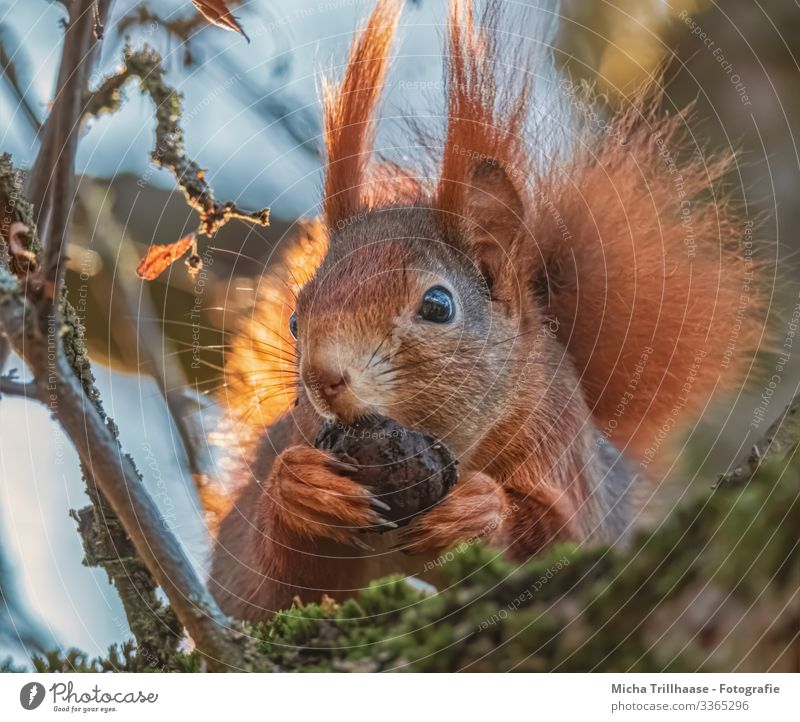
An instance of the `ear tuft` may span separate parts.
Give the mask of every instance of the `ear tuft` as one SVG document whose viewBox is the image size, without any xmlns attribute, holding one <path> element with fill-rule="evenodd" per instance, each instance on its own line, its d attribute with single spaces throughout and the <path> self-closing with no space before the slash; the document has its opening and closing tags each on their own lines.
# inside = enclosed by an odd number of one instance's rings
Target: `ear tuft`
<svg viewBox="0 0 800 722">
<path fill-rule="evenodd" d="M 389 52 L 402 5 L 401 0 L 378 0 L 363 30 L 357 35 L 352 44 L 344 77 L 340 85 L 324 85 L 324 127 L 328 159 L 324 193 L 324 212 L 329 226 L 358 212 L 364 205 L 363 187 L 367 184 L 367 173 L 374 136 L 374 114 L 382 92 L 390 60 Z"/>
<path fill-rule="evenodd" d="M 501 1 L 488 0 L 480 17 L 476 21 L 470 0 L 451 0 L 446 69 L 447 87 L 447 126 L 439 181 L 434 201 L 447 237 L 459 244 L 483 272 L 495 298 L 510 298 L 516 296 L 508 282 L 528 280 L 518 277 L 522 267 L 513 256 L 520 251 L 519 236 L 525 224 L 527 181 L 530 175 L 529 160 L 524 140 L 530 104 L 530 75 L 518 69 L 530 67 L 526 51 L 514 41 L 512 33 L 502 30 L 510 25 L 504 21 L 505 10 Z"/>
</svg>

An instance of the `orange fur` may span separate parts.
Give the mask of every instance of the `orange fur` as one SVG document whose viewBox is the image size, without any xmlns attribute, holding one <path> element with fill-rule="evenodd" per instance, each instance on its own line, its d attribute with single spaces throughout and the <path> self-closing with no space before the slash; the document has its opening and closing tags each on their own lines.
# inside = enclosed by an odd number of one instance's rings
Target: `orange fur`
<svg viewBox="0 0 800 722">
<path fill-rule="evenodd" d="M 238 318 L 232 340 L 232 348 L 226 359 L 226 383 L 224 401 L 231 418 L 232 433 L 237 437 L 262 433 L 293 405 L 297 396 L 296 390 L 295 345 L 288 332 L 288 321 L 294 309 L 296 294 L 311 277 L 327 251 L 327 236 L 321 221 L 301 221 L 295 231 L 259 285 L 256 305 L 247 313 Z"/>
<path fill-rule="evenodd" d="M 732 162 L 730 155 L 713 158 L 687 154 L 688 148 L 681 135 L 687 119 L 682 115 L 658 117 L 655 98 L 643 97 L 613 119 L 599 141 L 587 134 L 568 165 L 537 175 L 537 204 L 532 229 L 545 258 L 550 310 L 560 322 L 559 335 L 581 375 L 582 388 L 600 429 L 628 454 L 651 461 L 661 449 L 659 435 L 701 413 L 714 390 L 727 390 L 741 379 L 762 335 L 764 310 L 758 282 L 759 260 L 752 247 L 742 246 L 746 228 L 722 189 L 722 179 Z"/>
<path fill-rule="evenodd" d="M 330 225 L 348 217 L 363 208 L 363 189 L 359 180 L 364 179 L 369 162 L 374 131 L 373 116 L 382 91 L 389 63 L 389 50 L 402 5 L 396 0 L 378 0 L 365 28 L 354 40 L 343 80 L 339 85 L 325 84 L 324 95 L 325 136 L 328 157 L 324 196 L 325 217 Z"/>
<path fill-rule="evenodd" d="M 370 161 L 375 113 L 400 4 L 382 0 L 355 41 L 341 86 L 325 90 L 327 158 L 323 220 L 304 226 L 299 242 L 289 247 L 274 279 L 267 281 L 227 364 L 235 378 L 228 401 L 244 451 L 234 503 L 219 522 L 210 583 L 224 610 L 242 617 L 262 619 L 294 597 L 344 596 L 379 573 L 399 569 L 397 555 L 365 556 L 362 537 L 379 519 L 379 502 L 349 478 L 349 468 L 312 447 L 323 415 L 347 423 L 371 413 L 383 414 L 442 439 L 460 459 L 459 481 L 444 500 L 416 518 L 394 542 L 414 555 L 428 555 L 463 540 L 481 536 L 504 549 L 511 559 L 525 559 L 558 539 L 615 541 L 625 535 L 627 519 L 619 509 L 635 476 L 602 437 L 647 463 L 664 450 L 661 434 L 700 412 L 712 392 L 741 378 L 747 353 L 758 344 L 761 330 L 757 264 L 739 242 L 743 228 L 718 186 L 730 160 L 688 157 L 679 133 L 685 116 L 662 119 L 655 112 L 657 98 L 643 96 L 610 122 L 603 136 L 578 127 L 571 156 L 534 169 L 531 158 L 530 89 L 518 50 L 501 47 L 502 4 L 490 0 L 477 24 L 466 0 L 451 0 L 447 65 L 447 118 L 438 183 L 430 187 L 406 168 Z M 449 285 L 458 296 L 462 314 L 450 326 L 419 322 L 419 301 L 432 284 Z M 319 394 L 317 378 L 344 379 L 348 377 L 336 405 Z M 288 339 L 287 322 L 296 310 L 300 341 Z"/>
<path fill-rule="evenodd" d="M 445 224 L 463 223 L 462 215 L 472 182 L 476 156 L 506 168 L 519 168 L 518 164 L 526 157 L 524 131 L 530 104 L 529 86 L 524 71 L 513 76 L 503 75 L 499 62 L 502 56 L 498 47 L 499 6 L 495 3 L 488 4 L 482 24 L 476 26 L 470 3 L 452 2 L 451 7 L 446 70 L 447 82 L 447 129 L 443 147 L 440 181 L 435 204 L 445 215 Z"/>
</svg>

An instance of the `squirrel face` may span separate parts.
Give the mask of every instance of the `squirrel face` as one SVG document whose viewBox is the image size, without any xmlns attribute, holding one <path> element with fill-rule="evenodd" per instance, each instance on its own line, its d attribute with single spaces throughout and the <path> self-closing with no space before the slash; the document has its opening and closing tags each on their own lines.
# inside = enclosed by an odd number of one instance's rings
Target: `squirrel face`
<svg viewBox="0 0 800 722">
<path fill-rule="evenodd" d="M 422 428 L 447 441 L 454 451 L 463 453 L 482 438 L 489 422 L 507 407 L 519 369 L 518 349 L 522 344 L 513 342 L 535 322 L 535 309 L 530 305 L 523 314 L 494 299 L 486 279 L 473 260 L 446 239 L 432 211 L 418 207 L 397 207 L 365 212 L 330 234 L 329 252 L 312 280 L 301 290 L 290 326 L 297 339 L 300 378 L 307 398 L 319 414 L 347 424 L 374 413 L 390 416 L 405 424 Z"/>
</svg>

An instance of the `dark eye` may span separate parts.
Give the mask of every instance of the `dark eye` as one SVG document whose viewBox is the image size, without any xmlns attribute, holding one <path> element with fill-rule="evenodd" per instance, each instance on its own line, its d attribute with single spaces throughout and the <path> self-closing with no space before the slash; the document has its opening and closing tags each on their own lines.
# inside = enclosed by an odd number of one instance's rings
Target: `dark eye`
<svg viewBox="0 0 800 722">
<path fill-rule="evenodd" d="M 296 312 L 293 312 L 289 320 L 289 329 L 292 336 L 296 340 L 298 336 L 297 321 L 297 316 Z"/>
<path fill-rule="evenodd" d="M 425 292 L 420 310 L 420 317 L 425 320 L 436 323 L 446 323 L 452 320 L 455 315 L 455 303 L 451 293 L 446 289 L 440 286 L 434 286 Z"/>
</svg>

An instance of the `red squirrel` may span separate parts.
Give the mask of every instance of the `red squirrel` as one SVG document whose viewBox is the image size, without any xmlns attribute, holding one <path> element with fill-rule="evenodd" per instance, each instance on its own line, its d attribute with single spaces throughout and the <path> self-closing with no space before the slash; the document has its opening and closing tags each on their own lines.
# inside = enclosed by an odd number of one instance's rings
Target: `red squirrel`
<svg viewBox="0 0 800 722">
<path fill-rule="evenodd" d="M 718 187 L 731 158 L 688 154 L 681 137 L 685 114 L 661 117 L 646 93 L 599 128 L 576 121 L 566 152 L 546 160 L 536 151 L 538 126 L 530 121 L 531 77 L 499 28 L 503 12 L 495 1 L 477 19 L 468 0 L 451 0 L 446 57 L 446 129 L 438 147 L 436 177 L 372 157 L 376 110 L 385 81 L 400 2 L 380 0 L 352 44 L 344 78 L 324 88 L 324 122 L 327 157 L 322 216 L 286 252 L 286 268 L 265 279 L 251 318 L 244 324 L 226 368 L 239 382 L 227 398 L 239 440 L 237 485 L 228 495 L 204 496 L 216 518 L 210 585 L 225 612 L 243 619 L 265 619 L 298 596 L 306 601 L 349 595 L 383 572 L 418 571 L 434 556 L 464 540 L 483 539 L 513 560 L 525 560 L 558 540 L 613 542 L 623 538 L 632 520 L 631 488 L 646 472 L 669 433 L 700 413 L 714 390 L 742 382 L 747 353 L 758 346 L 761 334 L 756 263 L 742 243 L 743 224 Z M 384 521 L 384 503 L 353 479 L 353 467 L 313 444 L 324 419 L 350 423 L 377 413 L 441 439 L 459 460 L 458 481 L 445 498 L 406 527 L 379 537 L 362 531 Z"/>
</svg>

